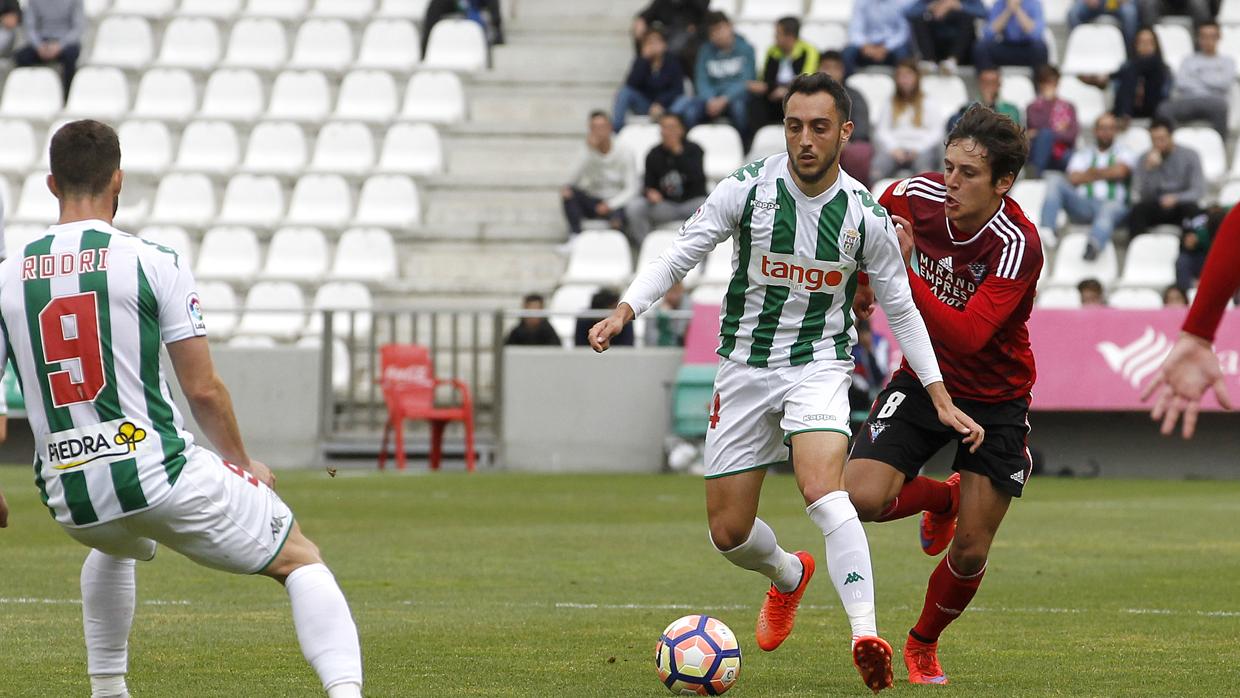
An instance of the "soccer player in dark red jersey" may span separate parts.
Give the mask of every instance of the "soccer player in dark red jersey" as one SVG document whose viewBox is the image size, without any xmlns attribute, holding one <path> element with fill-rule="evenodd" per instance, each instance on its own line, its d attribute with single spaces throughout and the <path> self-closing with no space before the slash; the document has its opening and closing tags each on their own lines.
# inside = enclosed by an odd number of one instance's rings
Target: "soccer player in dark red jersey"
<svg viewBox="0 0 1240 698">
<path fill-rule="evenodd" d="M 1228 301 L 1240 288 L 1240 206 L 1233 207 L 1220 226 L 1202 272 L 1197 294 L 1182 329 L 1182 333 L 1153 380 L 1143 393 L 1142 398 L 1147 399 L 1161 386 L 1166 386 L 1159 394 L 1151 414 L 1153 419 L 1162 422 L 1161 430 L 1164 435 L 1171 434 L 1180 415 L 1184 416 L 1182 434 L 1185 439 L 1191 438 L 1195 429 L 1200 401 L 1208 389 L 1213 389 L 1220 405 L 1230 410 L 1232 406 L 1218 359 L 1213 348 L 1213 341 Z"/>
<path fill-rule="evenodd" d="M 960 437 L 939 425 L 928 395 L 903 363 L 876 401 L 856 439 L 845 472 L 846 486 L 862 520 L 889 521 L 922 513 L 921 542 L 924 552 L 934 556 L 951 546 L 930 577 L 924 608 L 905 645 L 904 656 L 911 684 L 948 683 L 937 657 L 937 641 L 942 631 L 966 608 L 982 582 L 990 546 L 1013 497 L 1019 497 L 1033 467 L 1026 444 L 1029 402 L 1036 374 L 1027 325 L 1044 259 L 1037 229 L 1008 194 L 1027 157 L 1027 142 L 1021 128 L 1010 119 L 978 104 L 967 111 L 948 136 L 943 174 L 927 173 L 893 183 L 880 199 L 897 224 L 915 303 L 924 317 L 944 378 L 959 407 L 987 429 L 987 439 L 975 453 L 958 446 L 951 476 L 945 483 L 918 474 L 931 455 Z M 860 301 L 862 314 L 868 313 L 868 293 Z"/>
</svg>

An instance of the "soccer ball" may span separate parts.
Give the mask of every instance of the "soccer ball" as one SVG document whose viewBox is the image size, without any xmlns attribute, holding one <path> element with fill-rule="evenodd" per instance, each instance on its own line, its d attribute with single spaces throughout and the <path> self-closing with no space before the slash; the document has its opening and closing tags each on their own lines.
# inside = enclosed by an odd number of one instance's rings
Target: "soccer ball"
<svg viewBox="0 0 1240 698">
<path fill-rule="evenodd" d="M 682 695 L 719 695 L 727 691 L 736 681 L 739 676 L 741 664 L 741 651 L 735 634 L 720 620 L 704 615 L 689 615 L 674 621 L 663 632 L 656 646 L 655 663 L 659 679 L 671 692 Z"/>
</svg>

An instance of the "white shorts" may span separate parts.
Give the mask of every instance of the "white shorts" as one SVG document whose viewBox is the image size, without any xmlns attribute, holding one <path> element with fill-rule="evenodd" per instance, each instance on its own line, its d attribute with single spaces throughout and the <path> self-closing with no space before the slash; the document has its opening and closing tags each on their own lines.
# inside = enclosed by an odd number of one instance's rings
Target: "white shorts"
<svg viewBox="0 0 1240 698">
<path fill-rule="evenodd" d="M 239 574 L 259 573 L 272 562 L 282 548 L 293 525 L 293 513 L 273 490 L 246 471 L 225 462 L 216 454 L 205 448 L 194 447 L 171 491 L 162 502 L 146 510 L 101 524 L 83 528 L 63 527 L 70 536 L 85 545 L 110 555 L 146 561 L 154 558 L 157 542 L 204 566 Z"/>
<path fill-rule="evenodd" d="M 715 393 L 710 405 L 710 421 L 705 444 L 705 477 L 711 479 L 785 462 L 788 458 L 788 445 L 793 434 L 814 431 L 831 431 L 850 436 L 849 420 L 851 411 L 848 398 L 853 362 L 822 360 L 791 367 L 759 368 L 725 359 L 721 361 L 715 381 Z"/>
</svg>

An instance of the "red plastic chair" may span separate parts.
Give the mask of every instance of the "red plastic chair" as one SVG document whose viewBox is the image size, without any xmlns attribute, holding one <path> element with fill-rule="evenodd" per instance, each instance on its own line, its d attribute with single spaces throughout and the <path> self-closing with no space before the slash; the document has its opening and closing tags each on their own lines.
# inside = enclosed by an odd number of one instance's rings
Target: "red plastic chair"
<svg viewBox="0 0 1240 698">
<path fill-rule="evenodd" d="M 472 400 L 468 387 L 463 381 L 435 379 L 428 349 L 424 346 L 411 344 L 390 344 L 380 347 L 381 387 L 388 412 L 378 464 L 379 469 L 385 469 L 389 434 L 394 430 L 397 469 L 403 470 L 407 467 L 403 435 L 404 420 L 426 420 L 430 422 L 431 436 L 430 468 L 437 471 L 440 466 L 444 428 L 451 421 L 463 421 L 465 429 L 465 458 L 467 471 L 475 471 L 474 428 Z M 434 395 L 436 388 L 445 384 L 453 386 L 459 394 L 460 404 L 453 407 L 435 407 Z"/>
</svg>

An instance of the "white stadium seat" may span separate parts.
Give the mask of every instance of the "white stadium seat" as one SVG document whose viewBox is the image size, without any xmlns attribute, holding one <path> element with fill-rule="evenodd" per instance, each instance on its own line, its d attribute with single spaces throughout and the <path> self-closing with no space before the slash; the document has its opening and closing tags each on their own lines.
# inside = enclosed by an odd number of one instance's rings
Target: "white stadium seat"
<svg viewBox="0 0 1240 698">
<path fill-rule="evenodd" d="M 114 0 L 110 10 L 112 15 L 134 15 L 157 19 L 165 17 L 172 13 L 176 4 L 175 0 Z"/>
<path fill-rule="evenodd" d="M 268 246 L 266 257 L 266 264 L 261 273 L 261 278 L 268 279 L 310 281 L 319 279 L 327 273 L 329 258 L 327 239 L 318 228 L 304 227 L 302 228 L 283 228 L 275 232 Z"/>
<path fill-rule="evenodd" d="M 246 171 L 266 173 L 292 175 L 304 169 L 307 157 L 307 149 L 304 133 L 296 124 L 285 122 L 262 122 L 255 127 L 251 133 L 243 167 Z"/>
<path fill-rule="evenodd" d="M 713 184 L 724 177 L 728 176 L 743 164 L 744 152 L 740 137 L 735 128 L 726 124 L 701 124 L 689 130 L 687 139 L 699 145 L 704 151 L 703 167 L 709 184 Z"/>
<path fill-rule="evenodd" d="M 633 157 L 637 174 L 640 178 L 644 172 L 646 159 L 650 151 L 661 142 L 660 128 L 657 124 L 645 123 L 627 123 L 615 137 L 615 146 L 622 150 L 627 150 Z"/>
<path fill-rule="evenodd" d="M 705 261 L 699 283 L 703 285 L 727 285 L 730 281 L 733 274 L 733 246 L 728 240 L 716 246 L 710 253 Z"/>
<path fill-rule="evenodd" d="M 39 159 L 36 168 L 41 170 L 46 174 L 50 169 L 50 147 L 52 139 L 57 131 L 73 119 L 66 117 L 57 120 L 51 123 L 45 132 L 45 136 L 42 149 L 41 147 L 37 154 Z"/>
<path fill-rule="evenodd" d="M 302 292 L 294 283 L 272 281 L 257 283 L 251 287 L 246 296 L 244 313 L 236 329 L 236 334 L 268 336 L 277 339 L 292 340 L 300 334 L 305 324 L 305 301 Z"/>
<path fill-rule="evenodd" d="M 256 17 L 270 17 L 288 20 L 296 20 L 305 16 L 308 9 L 308 0 L 249 0 L 245 10 L 245 15 Z"/>
<path fill-rule="evenodd" d="M 693 290 L 690 296 L 691 302 L 695 305 L 702 304 L 707 305 L 720 306 L 727 293 L 727 286 L 718 284 L 701 284 Z"/>
<path fill-rule="evenodd" d="M 360 175 L 371 169 L 374 164 L 374 143 L 370 130 L 363 124 L 352 122 L 333 122 L 325 125 L 320 129 L 310 169 L 316 172 L 331 172 L 355 175 Z"/>
<path fill-rule="evenodd" d="M 735 31 L 746 39 L 754 50 L 757 69 L 761 70 L 765 63 L 765 57 L 769 49 L 774 43 L 775 28 L 773 22 L 765 22 L 755 23 L 750 22 L 735 24 Z"/>
<path fill-rule="evenodd" d="M 895 85 L 892 77 L 884 73 L 855 73 L 846 79 L 846 85 L 859 91 L 864 97 L 873 119 L 883 105 L 890 102 L 895 90 Z"/>
<path fill-rule="evenodd" d="M 363 182 L 353 223 L 359 226 L 376 226 L 399 230 L 417 226 L 421 220 L 418 190 L 413 180 L 404 175 L 375 175 Z"/>
<path fill-rule="evenodd" d="M 195 121 L 187 125 L 183 131 L 175 167 L 178 171 L 195 171 L 216 174 L 228 174 L 237 167 L 240 156 L 240 146 L 237 132 L 230 123 L 221 121 Z"/>
<path fill-rule="evenodd" d="M 180 69 L 154 69 L 146 72 L 140 80 L 131 116 L 148 119 L 157 119 L 167 121 L 180 121 L 192 118 L 197 108 L 197 94 L 193 78 L 187 71 Z"/>
<path fill-rule="evenodd" d="M 616 231 L 585 231 L 576 236 L 567 266 L 561 280 L 565 284 L 594 284 L 618 286 L 626 282 L 633 272 L 631 252 L 627 237 Z"/>
<path fill-rule="evenodd" d="M 144 18 L 129 16 L 109 16 L 100 23 L 96 31 L 89 63 L 96 65 L 107 65 L 133 69 L 146 67 L 154 58 L 154 37 L 149 23 Z"/>
<path fill-rule="evenodd" d="M 194 256 L 193 242 L 185 229 L 177 226 L 147 226 L 137 234 L 142 240 L 171 249 L 178 254 L 178 263 L 184 263 L 186 267 L 192 269 Z"/>
<path fill-rule="evenodd" d="M 1028 105 L 1036 99 L 1036 89 L 1030 77 L 1022 73 L 1010 72 L 1002 72 L 999 98 L 1012 104 L 1018 108 L 1023 116 Z"/>
<path fill-rule="evenodd" d="M 354 57 L 352 32 L 344 21 L 330 19 L 314 19 L 303 22 L 298 31 L 289 65 L 294 68 L 317 69 L 331 71 L 342 71 L 350 65 Z"/>
<path fill-rule="evenodd" d="M 442 142 L 438 132 L 431 124 L 395 124 L 387 130 L 379 159 L 378 170 L 382 172 L 415 175 L 433 175 L 442 172 L 444 163 Z"/>
<path fill-rule="evenodd" d="M 1171 70 L 1173 74 L 1177 72 L 1183 60 L 1194 53 L 1194 39 L 1188 28 L 1180 24 L 1162 23 L 1153 27 L 1159 43 L 1163 59 Z"/>
<path fill-rule="evenodd" d="M 9 256 L 13 256 L 24 250 L 25 246 L 46 234 L 47 225 L 19 224 L 8 224 L 4 226 L 3 237 L 5 248 Z"/>
<path fill-rule="evenodd" d="M 349 221 L 352 214 L 352 197 L 347 183 L 344 178 L 337 175 L 305 175 L 298 180 L 293 191 L 288 212 L 285 220 L 288 225 L 307 225 L 325 228 L 337 228 L 345 226 Z"/>
<path fill-rule="evenodd" d="M 183 0 L 178 10 L 178 15 L 185 17 L 207 17 L 222 20 L 229 20 L 238 15 L 242 6 L 242 0 Z"/>
<path fill-rule="evenodd" d="M 557 287 L 551 298 L 546 310 L 558 313 L 548 319 L 550 323 L 556 331 L 564 346 L 569 347 L 573 346 L 575 332 L 576 316 L 563 313 L 575 313 L 589 309 L 591 297 L 599 290 L 599 285 L 591 284 L 568 284 Z"/>
<path fill-rule="evenodd" d="M 1118 69 L 1126 58 L 1126 48 L 1124 38 L 1118 27 L 1109 24 L 1097 23 L 1087 23 L 1076 26 L 1070 33 L 1060 68 L 1065 75 L 1110 75 Z"/>
<path fill-rule="evenodd" d="M 1117 255 L 1113 244 L 1108 244 L 1094 261 L 1086 261 L 1083 257 L 1087 241 L 1087 235 L 1080 233 L 1071 233 L 1064 236 L 1060 241 L 1056 252 L 1052 275 L 1050 281 L 1053 285 L 1073 287 L 1084 279 L 1093 278 L 1097 280 L 1105 287 L 1110 287 L 1116 280 L 1118 273 Z"/>
<path fill-rule="evenodd" d="M 1045 23 L 1049 25 L 1066 25 L 1068 12 L 1074 0 L 1042 0 Z"/>
<path fill-rule="evenodd" d="M 1149 151 L 1152 146 L 1150 134 L 1148 129 L 1135 126 L 1131 126 L 1117 136 L 1116 142 L 1120 144 L 1138 157 L 1143 155 Z"/>
<path fill-rule="evenodd" d="M 1233 180 L 1223 186 L 1217 198 L 1220 205 L 1227 208 L 1233 207 L 1240 202 L 1240 181 Z"/>
<path fill-rule="evenodd" d="M 378 69 L 406 72 L 413 70 L 419 63 L 421 55 L 419 34 L 413 22 L 402 20 L 377 20 L 367 25 L 360 43 L 359 54 L 356 64 L 357 68 Z"/>
<path fill-rule="evenodd" d="M 1080 293 L 1075 287 L 1051 287 L 1043 290 L 1039 289 L 1036 294 L 1035 305 L 1040 308 L 1049 309 L 1079 309 L 1081 306 Z"/>
<path fill-rule="evenodd" d="M 805 12 L 805 0 L 743 0 L 738 19 L 742 21 L 765 22 L 773 22 L 785 16 L 801 17 Z"/>
<path fill-rule="evenodd" d="M 345 120 L 358 120 L 370 122 L 388 122 L 394 117 L 399 106 L 396 83 L 390 74 L 384 71 L 372 70 L 358 70 L 346 74 L 340 85 L 336 108 L 333 118 Z"/>
<path fill-rule="evenodd" d="M 342 233 L 337 247 L 330 276 L 335 279 L 377 282 L 393 280 L 397 275 L 397 255 L 394 242 L 390 233 L 386 230 L 379 228 L 352 228 Z"/>
<path fill-rule="evenodd" d="M 0 151 L 0 171 L 23 172 L 34 163 L 39 142 L 32 127 L 28 121 L 20 119 L 1 119 L 0 124 L 0 143 L 4 144 Z"/>
<path fill-rule="evenodd" d="M 91 118 L 106 121 L 117 120 L 129 110 L 129 84 L 123 72 L 119 68 L 87 66 L 78 71 L 72 84 L 64 112 L 68 116 L 76 118 Z"/>
<path fill-rule="evenodd" d="M 783 124 L 769 124 L 758 129 L 754 136 L 750 151 L 747 157 L 747 161 L 753 161 L 786 151 L 787 146 Z"/>
<path fill-rule="evenodd" d="M 0 101 L 0 116 L 17 117 L 34 120 L 48 120 L 61 110 L 63 102 L 63 89 L 59 75 L 54 69 L 43 67 L 14 68 L 8 75 Z"/>
<path fill-rule="evenodd" d="M 230 179 L 224 193 L 222 205 L 217 221 L 222 224 L 241 225 L 270 228 L 279 224 L 285 212 L 284 191 L 279 179 L 269 175 L 260 175 L 238 174 Z"/>
<path fill-rule="evenodd" d="M 429 68 L 468 72 L 474 72 L 487 67 L 488 46 L 484 30 L 479 23 L 465 19 L 444 19 L 435 24 L 428 39 L 424 63 Z"/>
<path fill-rule="evenodd" d="M 1161 291 L 1148 288 L 1122 288 L 1112 292 L 1108 297 L 1108 305 L 1113 308 L 1151 310 L 1160 309 L 1164 307 Z"/>
<path fill-rule="evenodd" d="M 1208 127 L 1181 127 L 1176 129 L 1173 135 L 1174 142 L 1178 145 L 1193 149 L 1200 157 L 1203 173 L 1207 183 L 1216 183 L 1222 180 L 1226 171 L 1226 147 L 1218 132 Z"/>
<path fill-rule="evenodd" d="M 205 231 L 199 251 L 196 266 L 196 275 L 200 278 L 247 282 L 256 275 L 260 267 L 261 252 L 258 240 L 253 231 L 243 227 L 215 227 Z"/>
<path fill-rule="evenodd" d="M 202 100 L 200 115 L 205 118 L 231 120 L 249 122 L 256 120 L 262 113 L 264 108 L 264 95 L 262 82 L 257 73 L 247 69 L 220 69 L 212 72 L 207 81 Z"/>
<path fill-rule="evenodd" d="M 183 225 L 189 227 L 202 227 L 213 219 L 216 213 L 216 200 L 214 188 L 210 179 L 205 175 L 196 173 L 180 174 L 165 175 L 160 181 L 156 193 L 150 217 L 152 223 Z"/>
<path fill-rule="evenodd" d="M 59 207 L 58 202 L 47 187 L 47 174 L 43 172 L 32 172 L 25 179 L 12 217 L 13 221 L 39 224 L 45 226 L 54 224 L 59 218 Z"/>
<path fill-rule="evenodd" d="M 1123 272 L 1118 285 L 1122 287 L 1142 287 L 1156 289 L 1160 291 L 1175 282 L 1175 264 L 1180 250 L 1180 241 L 1178 235 L 1163 233 L 1147 233 L 1131 240 L 1128 244 L 1124 262 Z"/>
<path fill-rule="evenodd" d="M 1220 7 L 1217 19 L 1220 24 L 1227 25 L 1240 25 L 1240 0 L 1223 0 Z"/>
<path fill-rule="evenodd" d="M 164 32 L 158 63 L 163 66 L 202 70 L 213 68 L 219 62 L 221 55 L 221 38 L 217 24 L 212 19 L 200 18 L 178 18 L 170 22 Z"/>
<path fill-rule="evenodd" d="M 1041 223 L 1041 213 L 1046 195 L 1046 180 L 1022 178 L 1015 183 L 1009 192 L 1009 196 L 1014 199 L 1030 220 L 1036 223 Z"/>
<path fill-rule="evenodd" d="M 430 0 L 381 0 L 377 16 L 387 18 L 397 18 L 418 21 L 423 21 Z"/>
<path fill-rule="evenodd" d="M 968 91 L 964 82 L 959 76 L 951 75 L 928 74 L 921 77 L 921 88 L 924 94 L 933 95 L 933 100 L 936 107 L 941 113 L 949 115 L 955 114 L 959 109 L 971 103 Z"/>
<path fill-rule="evenodd" d="M 809 9 L 806 15 L 806 20 L 821 21 L 828 21 L 846 24 L 851 20 L 854 3 L 843 0 L 811 0 Z"/>
<path fill-rule="evenodd" d="M 373 297 L 365 285 L 355 282 L 328 282 L 319 287 L 315 294 L 309 321 L 304 331 L 305 335 L 320 335 L 323 328 L 323 319 L 321 310 L 353 311 L 333 313 L 333 335 L 338 338 L 347 338 L 352 330 L 353 338 L 360 339 L 366 337 L 370 334 L 372 322 Z"/>
<path fill-rule="evenodd" d="M 642 242 L 634 272 L 639 273 L 660 256 L 675 240 L 679 236 L 678 229 L 665 229 L 652 231 Z M 684 285 L 691 288 L 696 285 L 702 274 L 704 264 L 700 264 L 688 272 L 683 280 Z"/>
<path fill-rule="evenodd" d="M 271 70 L 277 69 L 283 65 L 287 59 L 288 51 L 287 38 L 283 27 L 279 21 L 269 18 L 247 18 L 239 21 L 233 26 L 223 64 L 227 67 L 238 67 Z"/>
<path fill-rule="evenodd" d="M 847 42 L 847 29 L 843 24 L 814 22 L 802 25 L 800 37 L 819 50 L 842 50 Z"/>
<path fill-rule="evenodd" d="M 323 121 L 328 115 L 330 110 L 330 87 L 325 75 L 318 71 L 285 71 L 277 76 L 272 87 L 270 103 L 266 114 L 266 118 L 313 122 Z"/>
<path fill-rule="evenodd" d="M 1058 97 L 1072 103 L 1075 108 L 1078 122 L 1082 130 L 1092 132 L 1093 122 L 1107 110 L 1104 91 L 1094 86 L 1087 84 L 1072 76 L 1066 75 L 1060 79 L 1058 90 Z"/>
<path fill-rule="evenodd" d="M 356 21 L 365 19 L 375 11 L 375 0 L 316 0 L 311 15 L 315 17 L 334 18 Z"/>
<path fill-rule="evenodd" d="M 464 93 L 460 79 L 454 73 L 443 71 L 420 71 L 412 76 L 407 87 L 401 118 L 407 120 L 450 124 L 464 121 L 466 112 Z"/>
<path fill-rule="evenodd" d="M 234 290 L 228 283 L 217 281 L 203 281 L 197 284 L 197 291 L 200 301 L 209 337 L 223 339 L 231 335 L 237 323 L 238 300 Z"/>
<path fill-rule="evenodd" d="M 733 18 L 739 14 L 740 4 L 740 0 L 710 0 L 708 7 L 710 11 L 716 11 L 725 13 L 728 17 Z"/>
<path fill-rule="evenodd" d="M 117 130 L 122 154 L 121 166 L 124 171 L 139 174 L 160 174 L 170 166 L 172 161 L 172 137 L 166 125 L 160 121 L 133 120 L 122 123 Z"/>
<path fill-rule="evenodd" d="M 87 17 L 91 19 L 95 19 L 103 14 L 108 10 L 111 0 L 84 0 L 84 10 Z"/>
</svg>

